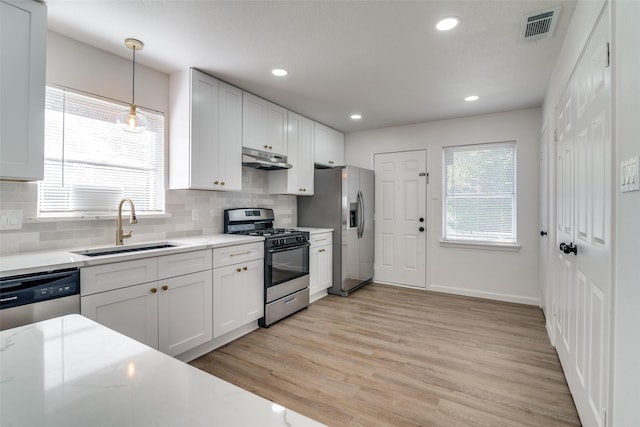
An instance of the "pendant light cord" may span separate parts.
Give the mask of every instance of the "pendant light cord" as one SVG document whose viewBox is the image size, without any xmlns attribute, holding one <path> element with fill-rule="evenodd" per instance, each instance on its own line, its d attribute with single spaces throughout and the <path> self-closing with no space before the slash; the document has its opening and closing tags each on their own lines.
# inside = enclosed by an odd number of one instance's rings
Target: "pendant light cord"
<svg viewBox="0 0 640 427">
<path fill-rule="evenodd" d="M 132 84 L 132 104 L 136 105 L 135 104 L 135 60 L 136 48 L 137 47 L 133 46 L 133 70 L 132 75 L 133 73 Z"/>
</svg>

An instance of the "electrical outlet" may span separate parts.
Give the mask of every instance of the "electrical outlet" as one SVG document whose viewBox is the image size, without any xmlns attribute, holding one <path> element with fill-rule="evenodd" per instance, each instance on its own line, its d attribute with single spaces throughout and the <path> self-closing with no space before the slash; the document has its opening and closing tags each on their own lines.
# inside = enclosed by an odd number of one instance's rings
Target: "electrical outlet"
<svg viewBox="0 0 640 427">
<path fill-rule="evenodd" d="M 636 191 L 640 190 L 640 156 L 636 156 L 621 162 L 621 192 L 625 192 Z"/>
</svg>

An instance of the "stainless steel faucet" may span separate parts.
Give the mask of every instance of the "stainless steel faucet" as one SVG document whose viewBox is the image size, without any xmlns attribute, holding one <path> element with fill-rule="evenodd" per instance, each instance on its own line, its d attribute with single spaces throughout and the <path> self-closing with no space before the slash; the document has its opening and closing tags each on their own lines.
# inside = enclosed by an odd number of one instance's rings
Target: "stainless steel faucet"
<svg viewBox="0 0 640 427">
<path fill-rule="evenodd" d="M 119 202 L 117 218 L 116 241 L 116 246 L 123 245 L 123 240 L 132 236 L 132 230 L 125 234 L 122 227 L 122 208 L 125 201 L 128 201 L 131 209 L 129 223 L 132 224 L 136 224 L 137 222 L 134 205 L 131 199 L 127 198 L 124 198 Z"/>
</svg>

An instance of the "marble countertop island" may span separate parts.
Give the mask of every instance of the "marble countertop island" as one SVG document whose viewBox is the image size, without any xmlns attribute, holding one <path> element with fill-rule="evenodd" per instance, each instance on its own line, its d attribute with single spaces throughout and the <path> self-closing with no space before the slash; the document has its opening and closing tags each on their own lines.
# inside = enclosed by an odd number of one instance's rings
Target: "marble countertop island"
<svg viewBox="0 0 640 427">
<path fill-rule="evenodd" d="M 317 426 L 321 424 L 166 355 L 79 315 L 69 315 L 0 332 L 0 426 L 172 426 Z"/>
</svg>

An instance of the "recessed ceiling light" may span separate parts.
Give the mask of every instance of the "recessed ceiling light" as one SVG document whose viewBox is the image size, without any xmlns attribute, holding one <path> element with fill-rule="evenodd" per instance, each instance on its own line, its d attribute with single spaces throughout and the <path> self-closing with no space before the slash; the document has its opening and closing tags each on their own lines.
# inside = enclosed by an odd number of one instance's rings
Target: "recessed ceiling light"
<svg viewBox="0 0 640 427">
<path fill-rule="evenodd" d="M 436 24 L 436 28 L 441 31 L 447 31 L 452 29 L 456 27 L 461 22 L 459 18 L 455 17 L 449 17 L 444 19 L 443 19 Z"/>
<path fill-rule="evenodd" d="M 272 70 L 272 74 L 275 76 L 282 77 L 288 75 L 288 71 L 284 69 L 278 68 Z"/>
<path fill-rule="evenodd" d="M 358 120 L 362 119 L 362 115 L 358 114 L 353 114 L 349 117 L 353 120 Z"/>
<path fill-rule="evenodd" d="M 464 98 L 464 100 L 468 102 L 475 101 L 479 99 L 479 96 L 475 95 L 471 95 Z"/>
</svg>

